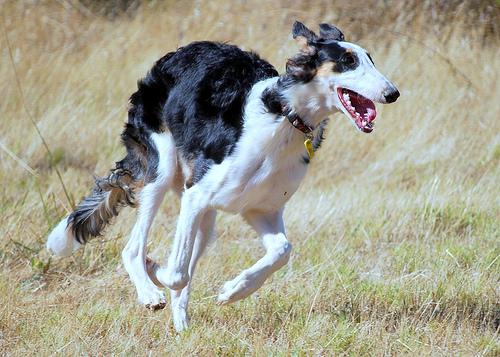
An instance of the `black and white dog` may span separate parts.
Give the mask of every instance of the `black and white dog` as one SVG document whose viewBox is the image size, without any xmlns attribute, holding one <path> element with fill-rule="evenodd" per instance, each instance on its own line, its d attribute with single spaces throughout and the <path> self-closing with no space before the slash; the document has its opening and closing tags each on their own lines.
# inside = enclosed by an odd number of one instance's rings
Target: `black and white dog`
<svg viewBox="0 0 500 357">
<path fill-rule="evenodd" d="M 227 304 L 246 297 L 257 290 L 271 274 L 287 263 L 292 248 L 286 236 L 283 218 L 284 207 L 305 176 L 310 158 L 321 142 L 326 117 L 339 110 L 350 118 L 360 131 L 371 133 L 376 115 L 374 102 L 393 103 L 400 94 L 393 84 L 377 71 L 369 54 L 361 47 L 345 41 L 342 32 L 334 26 L 321 23 L 319 36 L 297 21 L 293 26 L 293 36 L 300 46 L 300 52 L 286 62 L 286 73 L 280 76 L 272 65 L 252 53 L 243 51 L 232 45 L 210 42 L 195 42 L 168 54 L 156 62 L 146 77 L 138 82 L 138 89 L 131 97 L 127 123 L 121 137 L 127 151 L 126 157 L 118 162 L 108 177 L 97 180 L 93 192 L 78 205 L 74 212 L 60 222 L 48 236 L 47 248 L 57 255 L 66 256 L 90 238 L 100 235 L 123 205 L 138 206 L 138 217 L 122 255 L 124 265 L 137 290 L 139 301 L 151 309 L 164 308 L 166 301 L 162 286 L 171 289 L 171 304 L 174 324 L 177 331 L 186 328 L 188 323 L 187 309 L 190 286 L 196 264 L 213 233 L 217 209 L 241 214 L 262 239 L 266 252 L 262 258 L 235 278 L 225 283 L 218 297 L 218 303 Z M 181 207 L 173 246 L 166 266 L 161 267 L 146 256 L 147 235 L 167 189 L 173 189 L 181 198 Z"/>
</svg>

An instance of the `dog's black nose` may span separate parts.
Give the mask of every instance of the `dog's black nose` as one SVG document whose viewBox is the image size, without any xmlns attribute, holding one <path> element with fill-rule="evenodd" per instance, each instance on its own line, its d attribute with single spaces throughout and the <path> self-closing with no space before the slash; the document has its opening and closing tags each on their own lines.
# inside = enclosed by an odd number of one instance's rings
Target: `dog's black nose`
<svg viewBox="0 0 500 357">
<path fill-rule="evenodd" d="M 396 101 L 400 95 L 399 91 L 396 89 L 392 90 L 390 90 L 385 93 L 384 94 L 384 98 L 385 96 L 386 103 L 392 103 Z"/>
</svg>

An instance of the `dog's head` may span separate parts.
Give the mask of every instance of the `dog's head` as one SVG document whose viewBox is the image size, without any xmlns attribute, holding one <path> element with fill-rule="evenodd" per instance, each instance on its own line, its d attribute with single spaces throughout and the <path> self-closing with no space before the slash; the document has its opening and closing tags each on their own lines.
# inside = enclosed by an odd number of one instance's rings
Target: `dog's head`
<svg viewBox="0 0 500 357">
<path fill-rule="evenodd" d="M 319 36 L 299 22 L 295 22 L 293 26 L 292 35 L 299 45 L 300 52 L 288 60 L 286 67 L 287 76 L 296 83 L 309 84 L 322 99 L 322 104 L 330 112 L 337 110 L 341 111 L 352 120 L 359 130 L 369 134 L 372 130 L 376 114 L 374 102 L 385 103 L 391 103 L 397 100 L 399 93 L 396 87 L 375 68 L 374 63 L 368 52 L 359 46 L 345 41 L 343 33 L 333 25 L 321 24 Z"/>
</svg>

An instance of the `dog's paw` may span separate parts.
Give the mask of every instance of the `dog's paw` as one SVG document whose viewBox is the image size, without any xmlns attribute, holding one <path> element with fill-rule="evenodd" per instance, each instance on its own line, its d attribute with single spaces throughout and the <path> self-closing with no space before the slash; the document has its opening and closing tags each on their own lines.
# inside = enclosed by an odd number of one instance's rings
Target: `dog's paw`
<svg viewBox="0 0 500 357">
<path fill-rule="evenodd" d="M 187 329 L 189 325 L 189 318 L 186 310 L 178 307 L 172 307 L 172 316 L 174 327 L 177 332 L 181 332 Z"/>
<path fill-rule="evenodd" d="M 163 292 L 157 288 L 153 286 L 153 288 L 149 289 L 144 289 L 138 290 L 138 296 L 139 302 L 143 305 L 148 309 L 155 311 L 156 310 L 163 309 L 166 305 L 166 300 L 165 296 Z"/>
<path fill-rule="evenodd" d="M 238 277 L 225 283 L 220 292 L 217 298 L 217 305 L 224 305 L 232 303 L 246 297 L 252 293 L 259 287 L 257 286 L 254 287 L 252 283 L 244 276 Z"/>
<path fill-rule="evenodd" d="M 166 306 L 166 300 L 163 300 L 159 299 L 154 302 L 144 304 L 144 305 L 148 310 L 155 311 L 164 309 Z"/>
<path fill-rule="evenodd" d="M 165 268 L 161 268 L 157 270 L 156 277 L 157 279 L 162 285 L 167 287 L 172 290 L 180 290 L 184 288 L 188 284 L 189 280 L 189 276 L 187 272 L 182 272 L 174 270 L 168 266 Z"/>
</svg>

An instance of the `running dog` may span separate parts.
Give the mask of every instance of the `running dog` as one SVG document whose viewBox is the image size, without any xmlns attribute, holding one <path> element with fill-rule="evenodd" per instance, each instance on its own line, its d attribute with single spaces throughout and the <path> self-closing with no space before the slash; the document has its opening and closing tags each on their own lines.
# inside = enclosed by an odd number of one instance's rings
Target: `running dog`
<svg viewBox="0 0 500 357">
<path fill-rule="evenodd" d="M 232 45 L 213 42 L 195 42 L 167 54 L 156 62 L 145 78 L 138 82 L 138 90 L 131 96 L 127 123 L 120 137 L 128 152 L 107 177 L 96 180 L 93 190 L 76 208 L 55 227 L 48 237 L 47 249 L 60 256 L 67 256 L 91 238 L 99 236 L 123 206 L 138 206 L 138 215 L 129 240 L 122 253 L 123 263 L 135 286 L 140 303 L 153 310 L 165 308 L 166 300 L 162 287 L 170 288 L 173 323 L 179 332 L 188 326 L 187 310 L 191 280 L 197 263 L 213 233 L 217 210 L 240 214 L 255 230 L 261 238 L 266 251 L 263 257 L 232 280 L 225 283 L 218 297 L 218 304 L 228 304 L 247 297 L 261 287 L 268 277 L 287 263 L 292 247 L 286 236 L 283 218 L 284 206 L 298 188 L 307 171 L 308 163 L 321 143 L 327 116 L 339 111 L 345 114 L 359 130 L 365 133 L 372 132 L 376 115 L 374 102 L 392 103 L 400 96 L 396 87 L 377 70 L 368 52 L 356 44 L 345 41 L 342 32 L 334 26 L 321 23 L 319 36 L 299 22 L 295 22 L 291 33 L 299 46 L 299 52 L 287 61 L 285 74 L 279 75 L 273 66 L 254 53 L 244 51 Z M 180 196 L 181 206 L 171 253 L 165 265 L 161 266 L 147 257 L 146 246 L 148 233 L 165 193 L 170 188 Z"/>
</svg>

